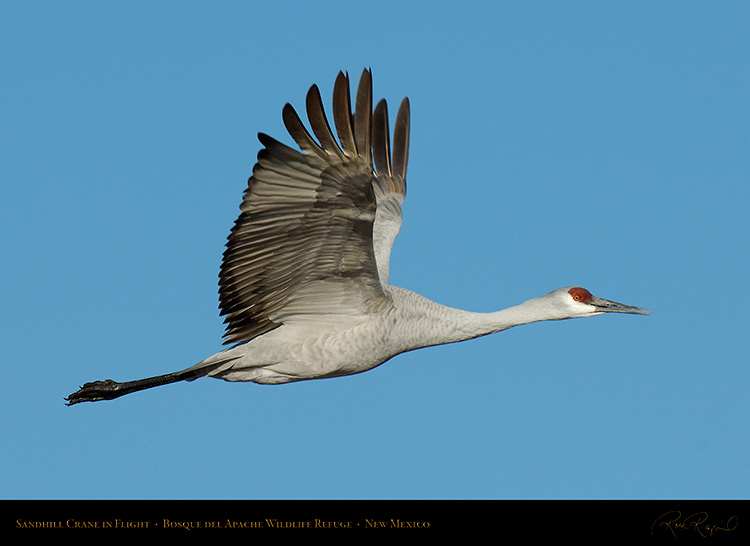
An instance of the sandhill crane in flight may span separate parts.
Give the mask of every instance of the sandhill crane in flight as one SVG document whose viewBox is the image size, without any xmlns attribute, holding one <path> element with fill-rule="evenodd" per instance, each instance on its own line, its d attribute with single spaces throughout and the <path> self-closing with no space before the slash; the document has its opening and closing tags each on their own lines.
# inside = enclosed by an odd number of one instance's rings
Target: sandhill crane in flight
<svg viewBox="0 0 750 546">
<path fill-rule="evenodd" d="M 445 307 L 411 291 L 389 284 L 389 256 L 402 222 L 401 206 L 405 196 L 410 124 L 409 100 L 404 98 L 397 115 L 391 144 L 387 103 L 382 99 L 373 110 L 371 71 L 363 70 L 352 113 L 348 74 L 338 73 L 333 92 L 333 115 L 338 143 L 327 121 L 318 87 L 311 86 L 305 103 L 314 139 L 289 103 L 283 109 L 283 121 L 300 152 L 264 134 L 258 134 L 262 146 L 240 208 L 241 213 L 229 236 L 220 273 L 220 310 L 226 317 L 226 342 L 232 346 L 183 371 L 129 382 L 99 381 L 88 383 L 67 398 L 68 405 L 86 401 L 108 400 L 151 387 L 207 376 L 227 380 L 274 384 L 347 375 L 368 371 L 402 352 L 470 339 L 532 322 L 593 316 L 605 313 L 650 314 L 644 309 L 604 300 L 579 287 L 565 287 L 507 309 L 490 313 L 476 313 Z"/>
</svg>

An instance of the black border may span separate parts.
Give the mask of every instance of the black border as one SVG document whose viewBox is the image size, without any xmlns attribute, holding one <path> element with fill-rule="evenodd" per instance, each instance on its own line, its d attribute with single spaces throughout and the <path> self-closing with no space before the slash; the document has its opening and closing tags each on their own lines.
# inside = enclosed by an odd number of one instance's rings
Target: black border
<svg viewBox="0 0 750 546">
<path fill-rule="evenodd" d="M 344 540 L 360 534 L 380 535 L 398 533 L 425 537 L 445 533 L 459 533 L 465 537 L 520 538 L 623 540 L 621 539 L 683 541 L 697 539 L 705 543 L 742 541 L 748 543 L 750 523 L 750 502 L 742 500 L 656 500 L 634 501 L 589 500 L 473 501 L 362 501 L 358 500 L 304 501 L 123 501 L 7 500 L 2 502 L 2 535 L 12 533 L 28 539 L 39 533 L 77 541 L 98 540 L 121 534 L 132 536 L 167 535 L 175 539 L 196 534 L 223 540 L 250 540 L 255 538 L 293 534 L 337 534 Z"/>
</svg>

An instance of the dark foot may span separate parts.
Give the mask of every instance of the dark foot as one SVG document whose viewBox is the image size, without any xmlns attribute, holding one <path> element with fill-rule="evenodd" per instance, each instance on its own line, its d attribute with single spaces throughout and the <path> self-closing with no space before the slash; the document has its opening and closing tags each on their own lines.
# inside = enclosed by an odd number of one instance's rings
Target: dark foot
<svg viewBox="0 0 750 546">
<path fill-rule="evenodd" d="M 119 391 L 122 384 L 109 379 L 104 381 L 98 381 L 86 383 L 76 392 L 65 398 L 68 406 L 81 402 L 107 400 L 113 399 L 128 393 Z"/>
<path fill-rule="evenodd" d="M 185 380 L 192 380 L 206 371 L 185 370 L 185 371 L 173 373 L 132 381 L 119 383 L 112 380 L 98 381 L 86 383 L 76 392 L 65 398 L 68 406 L 81 402 L 89 402 L 105 400 L 111 400 L 127 394 L 146 389 Z"/>
</svg>

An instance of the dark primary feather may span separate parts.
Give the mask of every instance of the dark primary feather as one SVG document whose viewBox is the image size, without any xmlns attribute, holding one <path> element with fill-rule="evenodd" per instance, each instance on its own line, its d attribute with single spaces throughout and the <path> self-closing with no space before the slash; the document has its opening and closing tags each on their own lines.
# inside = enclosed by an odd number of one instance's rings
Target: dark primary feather
<svg viewBox="0 0 750 546">
<path fill-rule="evenodd" d="M 404 98 L 398 112 L 394 129 L 394 137 L 392 171 L 394 177 L 405 181 L 408 162 L 409 139 L 410 129 L 410 110 L 408 98 Z M 405 183 L 404 185 L 404 196 L 405 194 Z"/>
<path fill-rule="evenodd" d="M 354 117 L 355 138 L 357 147 L 360 154 L 368 164 L 371 164 L 372 106 L 372 86 L 371 73 L 365 69 L 362 74 L 356 97 L 356 105 Z"/>
<path fill-rule="evenodd" d="M 339 73 L 334 86 L 333 93 L 333 116 L 339 140 L 346 155 L 351 157 L 358 155 L 357 148 L 354 137 L 354 130 L 352 122 L 351 106 L 349 90 L 349 79 L 347 74 Z M 369 147 L 369 138 L 367 144 Z"/>
<path fill-rule="evenodd" d="M 241 206 L 241 213 L 229 236 L 220 274 L 220 308 L 227 324 L 226 343 L 245 341 L 274 329 L 288 318 L 309 312 L 337 312 L 352 306 L 365 313 L 367 306 L 387 301 L 379 276 L 373 244 L 373 226 L 379 199 L 403 198 L 408 140 L 408 101 L 402 103 L 395 126 L 394 159 L 391 163 L 386 107 L 382 100 L 373 123 L 371 73 L 365 69 L 360 80 L 353 115 L 351 109 L 348 76 L 340 73 L 334 87 L 333 116 L 341 147 L 337 144 L 327 120 L 317 86 L 311 86 L 306 102 L 308 117 L 316 141 L 306 129 L 293 107 L 288 104 L 282 109 L 285 126 L 301 151 L 295 150 L 264 134 L 258 136 L 265 148 L 260 151 Z M 379 166 L 377 175 L 373 169 L 372 146 Z M 393 165 L 393 173 L 390 168 L 381 170 L 380 165 Z M 397 213 L 400 221 L 400 204 L 398 200 Z M 392 202 L 387 208 L 394 214 Z M 373 184 L 379 187 L 377 197 Z"/>
</svg>

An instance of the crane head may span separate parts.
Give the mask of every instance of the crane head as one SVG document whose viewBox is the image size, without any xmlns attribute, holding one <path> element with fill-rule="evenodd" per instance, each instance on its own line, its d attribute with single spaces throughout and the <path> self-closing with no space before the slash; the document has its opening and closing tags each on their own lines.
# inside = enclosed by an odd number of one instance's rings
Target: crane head
<svg viewBox="0 0 750 546">
<path fill-rule="evenodd" d="M 594 296 L 586 289 L 579 287 L 567 287 L 559 291 L 574 316 L 591 316 L 606 313 L 621 313 L 630 314 L 649 315 L 650 311 L 637 307 L 623 304 L 604 299 Z"/>
</svg>

